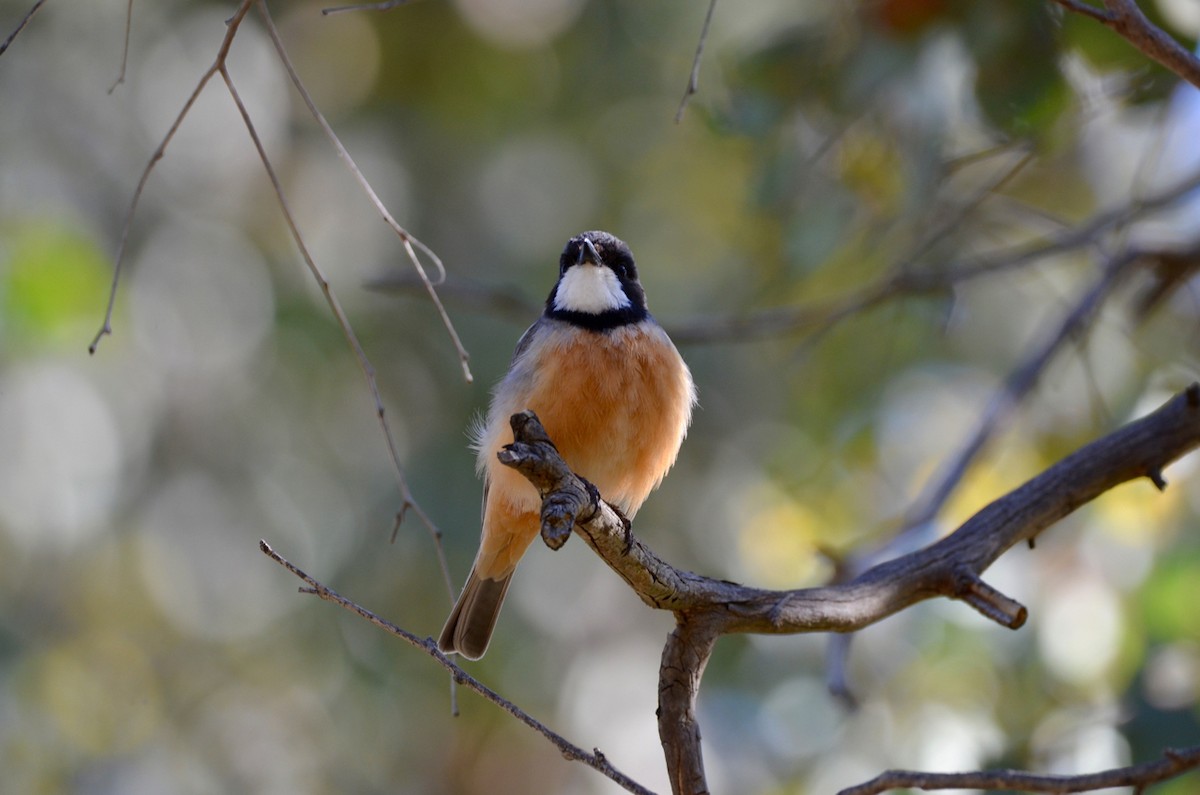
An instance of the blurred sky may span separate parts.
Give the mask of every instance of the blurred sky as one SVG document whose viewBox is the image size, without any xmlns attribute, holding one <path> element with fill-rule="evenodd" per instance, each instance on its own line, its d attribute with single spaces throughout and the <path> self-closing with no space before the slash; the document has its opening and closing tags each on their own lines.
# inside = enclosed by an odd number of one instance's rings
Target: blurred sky
<svg viewBox="0 0 1200 795">
<path fill-rule="evenodd" d="M 613 793 L 617 788 L 472 694 L 460 693 L 461 717 L 451 717 L 447 676 L 425 656 L 333 606 L 296 593 L 298 582 L 256 550 L 259 538 L 330 586 L 419 635 L 436 635 L 451 603 L 429 533 L 411 513 L 389 544 L 400 496 L 362 373 L 288 233 L 257 155 L 219 77 L 207 87 L 151 176 L 132 224 L 111 335 L 86 354 L 103 314 L 123 220 L 143 167 L 215 54 L 234 4 L 177 0 L 134 4 L 127 79 L 110 94 L 121 57 L 125 2 L 47 3 L 0 60 L 0 766 L 13 793 Z M 1064 17 L 1041 3 L 773 1 L 717 7 L 695 98 L 674 124 L 706 6 L 610 0 L 429 0 L 385 12 L 320 13 L 320 2 L 274 3 L 271 10 L 303 82 L 392 214 L 447 264 L 446 308 L 470 355 L 471 385 L 433 308 L 421 291 L 367 289 L 367 284 L 412 277 L 406 255 L 295 95 L 257 15 L 245 19 L 228 62 L 313 258 L 329 279 L 378 375 L 380 390 L 415 499 L 441 530 L 456 588 L 477 545 L 479 490 L 465 431 L 551 286 L 565 239 L 585 229 L 607 229 L 631 243 L 654 314 L 682 339 L 726 319 L 786 306 L 827 306 L 906 265 L 927 275 L 951 270 L 981 255 L 1056 236 L 1103 211 L 1151 197 L 1195 172 L 1194 95 L 1092 21 Z M 861 707 L 851 712 L 825 690 L 825 637 L 723 638 L 705 676 L 699 708 L 713 792 L 827 794 L 893 767 L 951 770 L 997 765 L 1080 773 L 1154 757 L 1163 746 L 1200 743 L 1200 482 L 1191 457 L 1168 469 L 1164 495 L 1145 482 L 1123 486 L 997 562 L 987 580 L 1031 608 L 1030 624 L 1014 634 L 951 602 L 924 603 L 857 636 L 848 668 Z M 825 331 L 680 345 L 700 388 L 700 410 L 675 470 L 638 515 L 638 535 L 679 567 L 777 589 L 823 583 L 834 573 L 831 560 L 885 543 L 943 461 L 958 449 L 1007 375 L 1058 323 L 1121 244 L 1196 246 L 1197 216 L 1174 207 L 1075 250 L 922 296 L 894 297 Z M 658 792 L 668 789 L 654 717 L 659 655 L 672 618 L 650 611 L 579 542 L 557 553 L 535 547 L 521 567 L 489 655 L 468 670 L 534 716 Z M 939 534 L 1076 447 L 1151 409 L 1196 378 L 1200 294 L 1187 279 L 1144 320 L 1129 309 L 1156 276 L 1141 268 L 1111 298 L 1087 335 L 1067 344 L 934 521 Z M 1184 2 L 1146 7 L 1190 46 L 1200 22 Z M 30 3 L 0 0 L 0 34 L 13 29 Z M 1196 788 L 1195 776 L 1160 789 L 1176 795 Z"/>
</svg>

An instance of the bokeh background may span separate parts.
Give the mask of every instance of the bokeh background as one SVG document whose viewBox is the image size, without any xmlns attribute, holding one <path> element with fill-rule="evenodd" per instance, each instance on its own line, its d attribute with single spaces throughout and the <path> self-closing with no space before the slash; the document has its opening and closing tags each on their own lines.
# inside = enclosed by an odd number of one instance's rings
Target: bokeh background
<svg viewBox="0 0 1200 795">
<path fill-rule="evenodd" d="M 920 296 L 897 295 L 826 329 L 699 341 L 703 328 L 778 307 L 825 306 L 905 265 L 923 273 L 949 272 L 982 253 L 1058 236 L 1104 211 L 1137 203 L 1198 170 L 1195 94 L 1099 25 L 1032 0 L 778 0 L 717 6 L 696 97 L 675 124 L 706 4 L 586 0 L 429 0 L 388 11 L 322 15 L 319 2 L 273 3 L 282 34 L 306 86 L 394 215 L 446 261 L 446 306 L 472 357 L 470 385 L 427 297 L 402 285 L 412 266 L 293 93 L 255 13 L 242 26 L 228 61 L 318 264 L 328 275 L 372 361 L 415 498 L 440 529 L 457 588 L 476 549 L 479 493 L 465 431 L 550 287 L 564 240 L 583 229 L 607 228 L 632 244 L 656 316 L 679 337 L 702 401 L 676 469 L 638 516 L 638 534 L 678 566 L 772 588 L 826 583 L 837 559 L 885 543 L 941 463 L 963 442 L 1002 382 L 1123 245 L 1194 246 L 1200 221 L 1185 201 L 1118 227 L 1082 247 Z M 90 358 L 85 350 L 102 319 L 122 222 L 141 170 L 219 46 L 233 2 L 135 2 L 127 79 L 115 89 L 126 2 L 47 3 L 0 61 L 0 790 L 16 793 L 615 793 L 616 787 L 467 692 L 451 717 L 447 674 L 426 657 L 339 608 L 296 592 L 297 581 L 257 551 L 260 537 L 327 584 L 419 635 L 436 635 L 451 602 L 429 533 L 411 513 L 389 544 L 400 496 L 360 370 L 288 234 L 264 173 L 224 87 L 214 79 L 153 173 L 133 224 L 111 335 Z M 830 793 L 894 766 L 949 770 L 1001 765 L 1071 773 L 1127 764 L 1200 739 L 1200 476 L 1195 456 L 1168 469 L 1165 495 L 1143 482 L 1120 487 L 997 563 L 988 580 L 1032 608 L 1028 626 L 1010 633 L 956 602 L 926 602 L 858 635 L 846 669 L 860 706 L 853 711 L 826 690 L 826 637 L 728 637 L 719 643 L 699 700 L 711 786 L 719 793 Z M 671 616 L 649 612 L 578 540 L 556 554 L 536 547 L 521 568 L 489 655 L 468 670 L 536 717 L 657 791 L 667 790 L 654 718 L 658 659 Z M 1090 331 L 1066 345 L 939 515 L 931 532 L 944 533 L 991 499 L 1197 378 L 1200 292 L 1185 278 L 1144 318 L 1131 310 L 1152 276 L 1138 271 L 1106 304 Z M 1200 28 L 1191 0 L 1148 0 L 1142 6 L 1189 47 Z M 0 34 L 15 28 L 29 0 L 0 0 Z M 1156 790 L 1179 795 L 1200 786 L 1195 776 Z"/>
</svg>

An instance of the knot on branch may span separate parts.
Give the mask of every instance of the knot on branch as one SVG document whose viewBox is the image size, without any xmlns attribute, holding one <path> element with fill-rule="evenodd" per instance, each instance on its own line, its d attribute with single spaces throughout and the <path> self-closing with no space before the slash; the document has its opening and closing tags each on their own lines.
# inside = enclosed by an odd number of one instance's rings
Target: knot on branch
<svg viewBox="0 0 1200 795">
<path fill-rule="evenodd" d="M 541 509 L 541 533 L 544 543 L 556 551 L 565 544 L 577 522 L 589 522 L 600 509 L 601 497 L 594 486 L 571 471 L 534 412 L 527 410 L 511 416 L 510 421 L 515 441 L 498 452 L 500 462 L 517 470 L 534 485 L 543 501 Z"/>
<path fill-rule="evenodd" d="M 987 584 L 973 572 L 961 569 L 955 572 L 952 597 L 965 602 L 986 617 L 1010 629 L 1018 629 L 1023 626 L 1029 614 L 1026 607 Z"/>
</svg>

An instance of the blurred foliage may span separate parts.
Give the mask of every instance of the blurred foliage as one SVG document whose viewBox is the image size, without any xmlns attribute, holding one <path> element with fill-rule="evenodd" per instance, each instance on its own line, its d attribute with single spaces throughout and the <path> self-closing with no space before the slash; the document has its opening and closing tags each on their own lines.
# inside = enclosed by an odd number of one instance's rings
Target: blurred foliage
<svg viewBox="0 0 1200 795">
<path fill-rule="evenodd" d="M 295 249 L 241 122 L 218 81 L 211 84 L 152 175 L 133 224 L 112 334 L 91 359 L 85 349 L 101 320 L 121 224 L 141 169 L 215 52 L 233 3 L 167 0 L 134 6 L 129 76 L 110 96 L 124 32 L 123 3 L 47 4 L 0 61 L 0 632 L 0 769 L 11 792 L 587 793 L 616 790 L 486 703 L 460 693 L 461 717 L 451 718 L 446 676 L 425 658 L 343 611 L 294 592 L 297 582 L 257 552 L 259 537 L 340 592 L 421 635 L 435 635 L 450 603 L 430 534 L 410 512 L 389 545 L 399 497 L 370 397 L 353 356 Z M 322 16 L 320 3 L 272 4 L 301 78 L 395 216 L 443 257 L 453 282 L 544 300 L 563 241 L 583 229 L 607 228 L 632 244 L 656 316 L 679 330 L 773 309 L 837 302 L 901 269 L 923 274 L 949 273 L 980 255 L 1051 238 L 1101 212 L 1154 194 L 1196 170 L 1194 94 L 1105 28 L 1036 0 L 815 0 L 718 5 L 696 95 L 674 125 L 705 7 L 624 0 L 459 0 Z M 997 764 L 1076 773 L 1152 758 L 1165 746 L 1200 743 L 1200 481 L 1190 458 L 1168 470 L 1169 490 L 1125 485 L 999 561 L 988 580 L 1032 609 L 1028 627 L 1010 634 L 956 603 L 924 603 L 856 636 L 848 672 L 861 708 L 850 712 L 825 691 L 825 638 L 724 638 L 707 672 L 700 707 L 714 792 L 830 792 L 894 766 L 962 770 Z M 889 299 L 822 329 L 684 347 L 702 404 L 676 469 L 638 517 L 638 533 L 678 566 L 757 584 L 788 588 L 827 581 L 839 559 L 886 542 L 939 466 L 964 442 L 996 388 L 1096 277 L 1098 254 L 1122 243 L 1196 242 L 1200 221 L 1185 205 L 1077 249 L 943 289 Z M 303 110 L 253 13 L 238 33 L 229 66 L 278 171 L 301 229 L 372 360 L 413 493 L 441 530 L 453 576 L 462 577 L 477 544 L 478 490 L 464 429 L 504 369 L 523 325 L 491 306 L 446 301 L 477 380 L 467 386 L 428 298 L 364 290 L 365 282 L 410 270 L 404 254 Z M 667 790 L 654 720 L 658 657 L 670 617 L 649 613 L 581 544 L 554 554 L 535 548 L 521 569 L 490 654 L 470 670 L 532 714 L 656 790 Z M 1082 337 L 1067 344 L 946 505 L 933 531 L 946 532 L 993 498 L 1197 378 L 1197 284 L 1184 284 L 1141 325 L 1128 312 L 1145 274 L 1135 273 Z M 1184 2 L 1143 2 L 1150 17 L 1190 47 L 1197 33 Z M 0 0 L 3 33 L 28 10 L 24 0 Z M 1200 785 L 1195 774 L 1160 788 L 1181 795 Z"/>
</svg>

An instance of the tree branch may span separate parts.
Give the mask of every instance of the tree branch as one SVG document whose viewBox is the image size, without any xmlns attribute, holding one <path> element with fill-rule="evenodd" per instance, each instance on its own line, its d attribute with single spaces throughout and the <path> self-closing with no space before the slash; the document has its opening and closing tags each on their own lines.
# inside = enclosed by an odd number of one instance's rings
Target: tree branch
<svg viewBox="0 0 1200 795">
<path fill-rule="evenodd" d="M 515 704 L 484 685 L 458 666 L 437 648 L 437 642 L 431 637 L 422 638 L 390 622 L 329 588 L 280 555 L 264 540 L 259 540 L 259 547 L 263 553 L 307 584 L 300 592 L 311 594 L 338 605 L 358 615 L 377 627 L 419 649 L 435 660 L 453 676 L 455 682 L 479 694 L 543 736 L 556 746 L 566 759 L 583 762 L 612 780 L 627 791 L 639 795 L 655 794 L 616 769 L 598 749 L 590 753 L 573 744 L 535 719 Z"/>
<path fill-rule="evenodd" d="M 699 83 L 699 74 L 704 49 L 715 10 L 717 0 L 710 0 L 698 42 L 688 82 L 674 119 L 676 124 L 680 123 L 692 96 L 698 91 Z"/>
<path fill-rule="evenodd" d="M 1128 250 L 1106 262 L 1099 275 L 1061 320 L 1056 328 L 1020 362 L 990 399 L 972 433 L 953 455 L 942 464 L 900 522 L 899 532 L 879 547 L 851 555 L 839 566 L 844 579 L 850 579 L 880 561 L 914 549 L 930 538 L 933 521 L 999 428 L 1033 390 L 1045 370 L 1061 348 L 1069 341 L 1080 339 L 1103 304 L 1143 255 L 1134 250 Z M 844 668 L 851 645 L 849 636 L 836 636 L 830 639 L 827 677 L 832 692 L 844 699 L 852 699 Z M 1016 610 L 1010 607 L 1003 613 L 1011 619 L 1016 619 Z"/>
<path fill-rule="evenodd" d="M 775 634 L 858 630 L 919 601 L 937 596 L 965 599 L 977 607 L 986 604 L 1003 616 L 1012 615 L 1011 603 L 964 585 L 964 574 L 978 576 L 1008 548 L 1030 538 L 1114 486 L 1141 477 L 1156 478 L 1166 465 L 1200 446 L 1200 384 L 1194 384 L 1155 411 L 1078 450 L 1008 494 L 989 504 L 948 536 L 923 549 L 880 564 L 842 585 L 784 591 L 760 589 L 706 577 L 673 567 L 626 530 L 619 516 L 606 504 L 590 495 L 585 482 L 569 470 L 532 411 L 512 417 L 515 441 L 500 453 L 499 460 L 526 475 L 558 512 L 567 506 L 576 518 L 575 531 L 652 607 L 687 613 L 711 615 L 722 632 L 759 632 Z"/>
<path fill-rule="evenodd" d="M 124 83 L 127 69 L 131 31 L 133 10 L 133 0 L 127 0 L 125 19 L 125 25 L 121 60 L 119 70 L 117 76 L 108 89 L 108 93 L 112 94 L 118 86 Z"/>
<path fill-rule="evenodd" d="M 673 340 L 679 345 L 745 342 L 784 335 L 822 333 L 854 314 L 878 307 L 892 299 L 945 293 L 962 283 L 1022 267 L 1049 257 L 1097 244 L 1104 235 L 1150 213 L 1172 206 L 1200 187 L 1200 171 L 1155 195 L 1095 214 L 1079 225 L 1062 233 L 971 257 L 955 267 L 915 269 L 916 258 L 911 254 L 893 263 L 877 281 L 835 298 L 809 303 L 772 308 L 741 315 L 708 313 L 701 317 L 665 324 Z M 472 281 L 451 279 L 438 287 L 443 295 L 465 306 L 524 323 L 541 310 L 541 304 L 511 288 L 487 285 Z M 416 277 L 395 274 L 370 281 L 368 287 L 382 291 L 410 292 L 425 288 Z"/>
<path fill-rule="evenodd" d="M 151 174 L 159 161 L 164 157 L 168 146 L 209 81 L 224 65 L 229 51 L 245 16 L 254 0 L 242 0 L 237 10 L 226 22 L 226 31 L 213 62 L 201 76 L 197 84 L 154 151 L 142 172 L 127 210 L 114 260 L 114 268 L 104 320 L 88 348 L 89 354 L 95 354 L 103 337 L 112 334 L 112 319 L 124 264 L 129 234 L 139 203 Z"/>
<path fill-rule="evenodd" d="M 398 6 L 407 4 L 410 0 L 385 0 L 382 2 L 358 4 L 324 8 L 320 11 L 324 15 L 330 15 L 344 12 L 369 10 L 380 11 L 389 10 Z"/>
<path fill-rule="evenodd" d="M 1030 538 L 1119 483 L 1145 476 L 1158 484 L 1167 465 L 1200 445 L 1200 384 L 1193 384 L 1153 412 L 1087 445 L 979 511 L 952 534 L 920 550 L 880 564 L 844 584 L 786 591 L 765 590 L 710 578 L 672 567 L 635 537 L 591 485 L 570 471 L 532 411 L 511 417 L 515 441 L 500 452 L 498 460 L 525 475 L 543 497 L 542 532 L 554 548 L 561 546 L 564 525 L 571 526 L 648 605 L 676 613 L 677 626 L 665 648 L 660 673 L 660 729 L 675 795 L 705 791 L 697 725 L 693 710 L 695 690 L 717 636 L 735 632 L 778 634 L 857 631 L 921 600 L 942 596 L 963 601 L 993 621 L 1014 629 L 1022 626 L 1028 613 L 1019 603 L 983 582 L 980 576 L 1006 549 Z"/>
<path fill-rule="evenodd" d="M 1139 794 L 1147 786 L 1176 777 L 1183 773 L 1200 767 L 1200 746 L 1183 749 L 1165 749 L 1162 759 L 1121 768 L 1083 775 L 1041 775 L 1012 770 L 1004 770 L 958 773 L 931 773 L 901 770 L 890 770 L 865 783 L 842 790 L 837 795 L 874 795 L 895 789 L 913 788 L 925 790 L 965 789 L 1007 790 L 1044 793 L 1078 793 L 1118 787 L 1134 787 Z"/>
<path fill-rule="evenodd" d="M 719 635 L 711 623 L 690 621 L 680 615 L 676 627 L 668 637 L 661 660 L 657 715 L 660 738 L 663 746 L 668 775 L 674 793 L 702 793 L 708 791 L 702 756 L 700 727 L 696 714 L 696 704 L 702 675 Z"/>
<path fill-rule="evenodd" d="M 970 438 L 929 484 L 903 521 L 904 529 L 918 527 L 931 521 L 938 514 L 977 456 L 985 447 L 1003 420 L 1028 396 L 1055 355 L 1066 342 L 1084 333 L 1102 305 L 1120 283 L 1132 265 L 1143 257 L 1142 252 L 1129 250 L 1107 261 L 1097 278 L 1079 298 L 1053 331 L 1008 375 L 999 391 L 992 398 Z"/>
<path fill-rule="evenodd" d="M 402 227 L 387 208 L 315 103 L 294 67 L 267 7 L 266 0 L 257 0 L 260 14 L 281 62 L 293 85 L 311 115 L 383 220 L 399 239 L 410 262 L 419 278 L 456 350 L 464 379 L 468 384 L 474 381 L 469 367 L 469 356 L 435 289 L 445 279 L 446 269 L 440 258 L 434 251 Z M 418 250 L 431 261 L 438 274 L 436 282 L 430 279 L 417 254 Z"/>
<path fill-rule="evenodd" d="M 1200 60 L 1145 16 L 1135 0 L 1103 0 L 1105 11 L 1080 0 L 1053 0 L 1058 5 L 1072 12 L 1087 16 L 1113 30 L 1145 55 L 1154 60 L 1183 79 L 1200 89 Z"/>
<path fill-rule="evenodd" d="M 441 540 L 441 531 L 415 499 L 407 480 L 378 386 L 375 369 L 343 309 L 331 284 L 312 256 L 294 219 L 279 179 L 258 135 L 249 112 L 242 101 L 227 65 L 228 56 L 241 25 L 253 5 L 257 5 L 281 63 L 299 94 L 337 152 L 345 161 L 386 222 L 400 238 L 403 247 L 438 310 L 458 353 L 465 380 L 473 380 L 466 362 L 468 357 L 417 255 L 417 250 L 429 258 L 440 274 L 445 274 L 441 260 L 431 250 L 401 227 L 386 209 L 316 106 L 295 71 L 264 0 L 240 0 L 239 6 L 226 23 L 226 29 L 213 61 L 200 78 L 143 169 L 127 210 L 114 260 L 113 274 L 103 322 L 88 348 L 90 354 L 95 354 L 102 339 L 112 333 L 112 320 L 132 224 L 149 178 L 200 95 L 214 76 L 220 74 L 245 126 L 270 182 L 286 224 L 302 258 L 322 292 L 332 314 L 348 343 L 366 382 L 401 496 L 400 518 L 410 509 L 418 516 L 433 542 L 451 603 L 455 594 Z M 40 1 L 27 16 L 26 22 L 40 5 Z"/>
<path fill-rule="evenodd" d="M 19 22 L 17 26 L 10 34 L 0 45 L 0 56 L 4 53 L 40 9 L 47 0 L 36 0 L 32 7 Z"/>
</svg>

